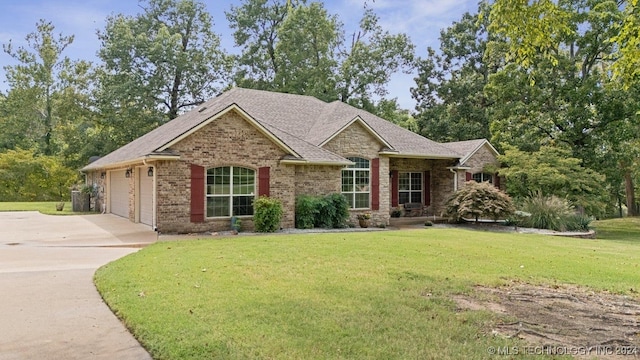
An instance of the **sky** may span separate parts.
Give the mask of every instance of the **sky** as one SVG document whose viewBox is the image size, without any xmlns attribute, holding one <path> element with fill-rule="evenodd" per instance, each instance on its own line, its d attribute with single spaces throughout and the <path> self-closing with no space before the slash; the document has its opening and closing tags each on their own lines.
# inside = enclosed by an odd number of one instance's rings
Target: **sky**
<svg viewBox="0 0 640 360">
<path fill-rule="evenodd" d="M 74 42 L 62 54 L 73 60 L 86 60 L 98 63 L 96 54 L 100 46 L 96 31 L 104 29 L 106 17 L 115 14 L 136 15 L 142 11 L 137 0 L 0 0 L 0 43 L 6 44 L 11 40 L 14 47 L 24 45 L 27 34 L 35 31 L 38 20 L 43 19 L 52 22 L 56 29 L 56 33 L 75 36 Z M 438 39 L 441 29 L 460 19 L 464 12 L 474 12 L 477 8 L 477 0 L 367 0 L 367 6 L 371 7 L 380 18 L 380 25 L 391 33 L 407 33 L 416 47 L 417 56 L 426 56 L 428 46 L 438 48 L 439 44 Z M 242 0 L 200 0 L 205 3 L 214 21 L 214 31 L 220 36 L 222 47 L 229 53 L 240 53 L 239 49 L 235 48 L 231 31 L 224 12 L 229 10 L 232 5 L 239 6 Z M 365 0 L 324 0 L 325 6 L 331 14 L 337 14 L 343 23 L 347 34 L 354 31 L 363 13 Z M 415 85 L 414 78 L 415 74 L 399 74 L 394 76 L 389 87 L 388 98 L 397 98 L 401 108 L 411 109 L 415 108 L 415 101 L 411 98 L 409 89 Z M 8 54 L 1 52 L 0 57 L 0 91 L 6 91 L 7 87 L 4 66 L 17 64 Z"/>
</svg>

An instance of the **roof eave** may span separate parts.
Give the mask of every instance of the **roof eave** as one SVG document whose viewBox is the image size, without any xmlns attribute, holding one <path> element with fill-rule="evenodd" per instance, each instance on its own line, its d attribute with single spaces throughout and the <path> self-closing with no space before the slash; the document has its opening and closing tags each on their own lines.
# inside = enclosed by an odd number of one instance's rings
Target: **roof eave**
<svg viewBox="0 0 640 360">
<path fill-rule="evenodd" d="M 355 164 L 351 161 L 317 161 L 302 159 L 284 159 L 279 161 L 280 164 L 291 165 L 312 165 L 333 166 L 346 166 Z"/>
<path fill-rule="evenodd" d="M 478 151 L 486 144 L 489 145 L 489 146 L 492 151 L 497 156 L 501 154 L 495 149 L 495 148 L 488 140 L 484 139 L 483 140 L 474 150 L 473 150 L 460 159 L 460 163 L 463 164 L 467 161 Z"/>
<path fill-rule="evenodd" d="M 317 146 L 322 147 L 332 140 L 343 131 L 354 123 L 358 122 L 373 136 L 381 143 L 388 148 L 393 149 L 393 147 L 377 132 L 370 126 L 358 115 L 346 124 L 339 129 L 329 137 Z"/>
<path fill-rule="evenodd" d="M 82 172 L 85 172 L 99 170 L 117 168 L 140 163 L 144 164 L 144 163 L 152 161 L 174 161 L 180 159 L 180 155 L 158 154 L 150 154 L 142 157 L 114 163 L 110 163 L 102 166 L 92 166 L 91 164 L 79 170 Z"/>
<path fill-rule="evenodd" d="M 446 155 L 428 154 L 416 154 L 408 153 L 394 152 L 396 153 L 388 152 L 381 152 L 378 154 L 385 155 L 395 158 L 404 158 L 427 159 L 441 159 L 456 160 L 461 158 L 458 156 Z"/>
<path fill-rule="evenodd" d="M 300 155 L 267 129 L 255 119 L 252 117 L 238 105 L 233 103 L 215 114 L 205 119 L 198 124 L 159 148 L 158 151 L 164 151 L 207 125 L 213 121 L 223 116 L 233 110 L 240 114 L 244 119 L 250 123 L 260 132 L 272 141 L 279 147 L 290 154 L 296 157 L 300 157 Z"/>
</svg>

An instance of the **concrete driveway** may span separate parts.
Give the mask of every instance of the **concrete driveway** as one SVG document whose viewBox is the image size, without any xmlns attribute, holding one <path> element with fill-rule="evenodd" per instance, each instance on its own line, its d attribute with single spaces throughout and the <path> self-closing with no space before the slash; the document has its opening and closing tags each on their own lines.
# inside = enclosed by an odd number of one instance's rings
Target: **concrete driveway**
<svg viewBox="0 0 640 360">
<path fill-rule="evenodd" d="M 102 265 L 136 251 L 141 247 L 157 240 L 157 235 L 147 226 L 132 223 L 125 219 L 112 215 L 58 216 L 43 215 L 37 212 L 0 212 L 0 360 L 27 359 L 152 359 L 149 355 L 131 335 L 104 303 L 95 288 L 92 280 L 95 270 Z"/>
</svg>

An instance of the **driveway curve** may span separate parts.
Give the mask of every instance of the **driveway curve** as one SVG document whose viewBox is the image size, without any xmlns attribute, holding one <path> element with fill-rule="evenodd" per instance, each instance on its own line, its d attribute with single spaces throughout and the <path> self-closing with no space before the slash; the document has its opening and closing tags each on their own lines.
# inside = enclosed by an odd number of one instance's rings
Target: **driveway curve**
<svg viewBox="0 0 640 360">
<path fill-rule="evenodd" d="M 140 248 L 157 240 L 157 234 L 147 226 L 132 223 L 125 219 L 112 215 L 53 216 L 32 212 L 0 212 L 0 320 L 0 360 L 49 359 L 152 359 L 149 355 L 132 336 L 101 299 L 93 283 L 93 276 L 97 267 L 136 251 Z"/>
</svg>

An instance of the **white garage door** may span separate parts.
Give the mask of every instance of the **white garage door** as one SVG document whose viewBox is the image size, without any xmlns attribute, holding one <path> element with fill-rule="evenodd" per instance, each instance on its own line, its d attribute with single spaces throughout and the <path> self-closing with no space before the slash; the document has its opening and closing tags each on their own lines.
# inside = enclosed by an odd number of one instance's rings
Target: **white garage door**
<svg viewBox="0 0 640 360">
<path fill-rule="evenodd" d="M 139 182 L 138 187 L 139 185 L 139 204 L 138 202 L 139 210 L 139 220 L 141 223 L 153 226 L 153 176 L 148 176 L 148 172 L 147 168 L 139 168 L 139 177 L 138 175 Z"/>
<path fill-rule="evenodd" d="M 127 218 L 129 217 L 129 179 L 125 177 L 125 170 L 121 171 L 114 171 L 110 172 L 110 192 L 109 196 L 110 202 L 110 213 Z"/>
</svg>

